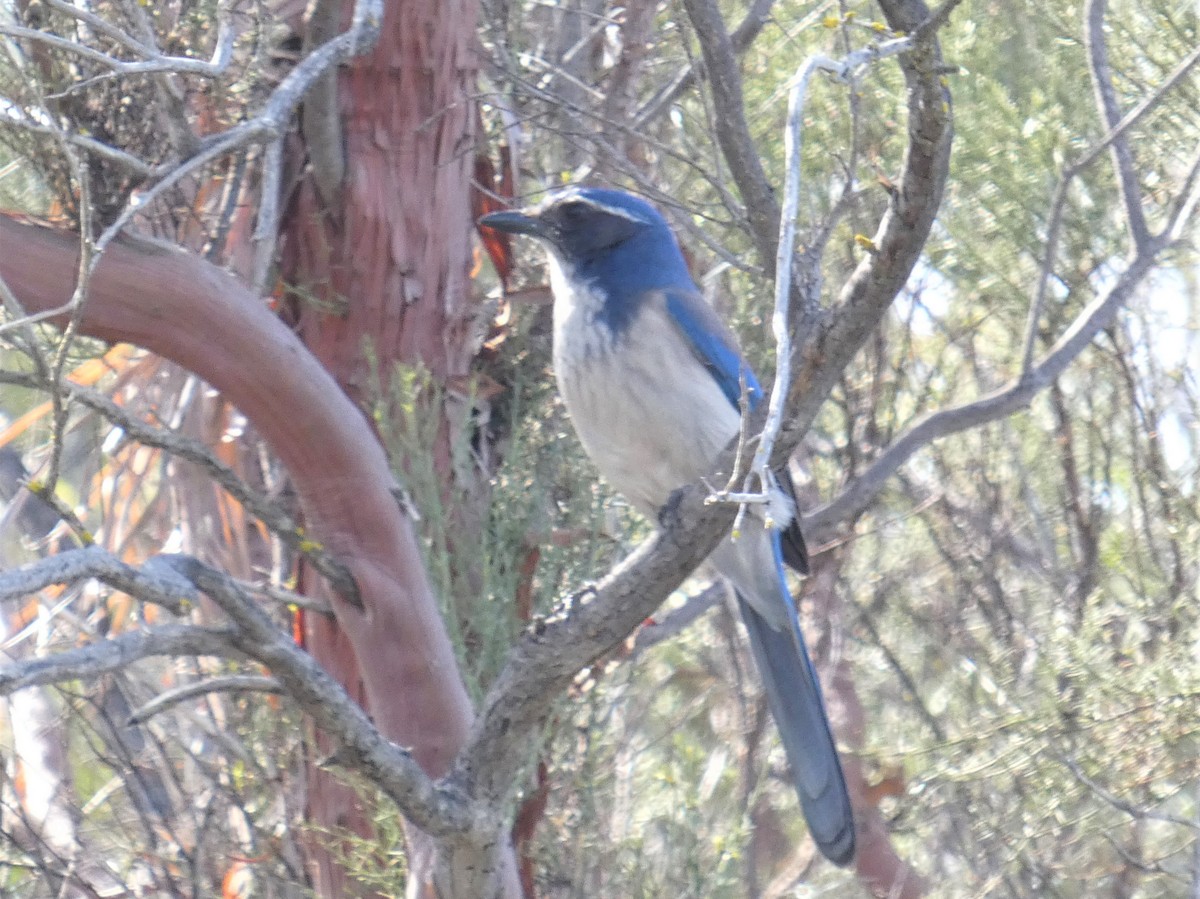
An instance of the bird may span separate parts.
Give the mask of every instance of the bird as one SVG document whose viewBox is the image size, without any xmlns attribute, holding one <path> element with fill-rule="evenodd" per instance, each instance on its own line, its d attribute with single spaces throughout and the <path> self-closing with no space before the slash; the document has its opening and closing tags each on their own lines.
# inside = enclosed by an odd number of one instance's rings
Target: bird
<svg viewBox="0 0 1200 899">
<path fill-rule="evenodd" d="M 645 199 L 615 188 L 576 185 L 554 191 L 532 207 L 491 212 L 478 223 L 495 230 L 535 238 L 546 250 L 553 301 L 553 368 L 560 394 L 583 447 L 604 478 L 639 512 L 653 522 L 676 490 L 708 475 L 720 454 L 740 432 L 743 400 L 751 410 L 762 400 L 762 390 L 729 329 L 696 287 L 674 233 L 661 213 Z M 784 575 L 784 563 L 806 575 L 808 554 L 794 512 L 794 490 L 786 468 L 778 472 L 772 515 L 747 516 L 736 538 L 727 536 L 707 559 L 733 588 L 770 709 L 782 739 L 798 798 L 812 838 L 824 856 L 837 865 L 848 865 L 855 855 L 856 833 L 851 803 L 818 679 L 799 624 L 797 607 Z"/>
</svg>

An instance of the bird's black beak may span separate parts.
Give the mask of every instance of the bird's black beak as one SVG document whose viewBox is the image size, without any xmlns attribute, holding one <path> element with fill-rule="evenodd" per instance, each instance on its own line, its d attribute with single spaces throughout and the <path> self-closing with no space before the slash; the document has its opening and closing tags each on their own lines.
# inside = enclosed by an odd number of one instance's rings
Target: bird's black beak
<svg viewBox="0 0 1200 899">
<path fill-rule="evenodd" d="M 480 218 L 479 224 L 500 231 L 517 234 L 523 234 L 544 239 L 549 239 L 551 235 L 551 230 L 547 224 L 537 217 L 518 210 L 509 210 L 490 213 Z"/>
</svg>

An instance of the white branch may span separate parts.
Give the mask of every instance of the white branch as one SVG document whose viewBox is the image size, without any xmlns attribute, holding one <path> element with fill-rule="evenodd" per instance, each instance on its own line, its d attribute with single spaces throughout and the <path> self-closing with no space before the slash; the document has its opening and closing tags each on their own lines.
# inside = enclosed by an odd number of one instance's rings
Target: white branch
<svg viewBox="0 0 1200 899">
<path fill-rule="evenodd" d="M 27 27 L 0 22 L 0 34 L 11 38 L 28 40 L 70 53 L 96 63 L 119 75 L 135 75 L 167 72 L 181 74 L 190 74 L 213 78 L 221 76 L 228 61 L 228 54 L 220 53 L 214 55 L 214 60 L 225 64 L 218 66 L 213 63 L 186 57 L 164 56 L 142 48 L 147 56 L 141 61 L 121 60 L 71 39 Z"/>
<path fill-rule="evenodd" d="M 715 497 L 713 501 L 771 505 L 774 481 L 769 463 L 782 426 L 791 378 L 792 341 L 788 325 L 800 197 L 804 110 L 811 78 L 818 71 L 829 72 L 837 81 L 846 82 L 858 68 L 898 54 L 912 47 L 913 37 L 903 37 L 858 49 L 838 61 L 820 53 L 807 58 L 792 78 L 784 137 L 786 174 L 776 253 L 775 301 L 772 316 L 772 330 L 776 345 L 776 371 L 766 419 L 743 491 L 725 491 Z M 756 477 L 759 491 L 751 491 L 751 481 Z"/>
</svg>

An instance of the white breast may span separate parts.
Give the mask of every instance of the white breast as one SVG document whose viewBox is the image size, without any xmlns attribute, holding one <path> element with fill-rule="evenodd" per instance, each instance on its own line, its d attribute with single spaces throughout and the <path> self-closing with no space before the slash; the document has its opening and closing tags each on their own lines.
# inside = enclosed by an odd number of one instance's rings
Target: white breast
<svg viewBox="0 0 1200 899">
<path fill-rule="evenodd" d="M 662 302 L 649 301 L 633 325 L 617 338 L 598 318 L 601 301 L 592 291 L 571 289 L 556 262 L 551 264 L 551 275 L 555 298 L 554 358 L 559 387 L 583 446 L 606 479 L 644 514 L 653 517 L 674 489 L 695 481 L 708 472 L 721 450 L 738 432 L 739 416 L 708 372 L 704 369 L 668 317 Z"/>
</svg>

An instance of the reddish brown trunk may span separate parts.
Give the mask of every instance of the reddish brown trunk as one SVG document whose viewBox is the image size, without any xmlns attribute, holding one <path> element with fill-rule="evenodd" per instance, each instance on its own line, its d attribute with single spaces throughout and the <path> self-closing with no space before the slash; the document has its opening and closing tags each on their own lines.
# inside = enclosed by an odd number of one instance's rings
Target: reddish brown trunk
<svg viewBox="0 0 1200 899">
<path fill-rule="evenodd" d="M 469 305 L 468 276 L 471 257 L 470 180 L 474 138 L 473 92 L 477 66 L 473 48 L 476 8 L 471 0 L 409 0 L 388 3 L 381 38 L 374 52 L 342 75 L 341 103 L 347 166 L 339 207 L 323 211 L 312 183 L 301 186 L 284 224 L 284 280 L 319 303 L 301 302 L 299 320 L 302 338 L 352 396 L 360 396 L 368 372 L 363 340 L 369 340 L 382 366 L 398 361 L 423 364 L 439 381 L 465 373 L 475 350 L 468 342 Z"/>
<path fill-rule="evenodd" d="M 407 0 L 387 3 L 377 48 L 340 75 L 339 100 L 346 165 L 344 181 L 333 208 L 324 208 L 314 178 L 300 184 L 282 225 L 283 280 L 297 298 L 296 315 L 302 339 L 352 398 L 360 404 L 378 395 L 396 364 L 418 366 L 430 374 L 435 395 L 452 378 L 465 375 L 475 350 L 469 343 L 470 169 L 473 153 L 476 6 L 473 0 Z M 375 654 L 358 654 L 335 625 L 310 615 L 307 636 L 308 649 L 356 695 L 363 694 L 358 683 L 379 660 Z M 318 770 L 312 771 L 309 812 L 315 823 L 366 832 L 367 826 L 352 793 Z M 464 735 L 467 719 L 452 709 L 427 708 L 403 729 L 442 734 L 438 748 L 417 752 L 429 773 L 443 774 Z M 434 467 L 446 484 L 453 475 L 449 454 L 450 426 L 442 406 L 425 397 L 416 399 L 438 420 Z M 312 851 L 321 895 L 342 895 L 343 876 L 322 843 Z M 378 719 L 392 713 L 379 704 L 405 705 L 398 682 L 386 696 L 371 696 L 367 708 Z M 377 362 L 381 384 L 370 384 L 368 348 Z M 404 470 L 407 461 L 397 458 L 391 464 Z"/>
</svg>

